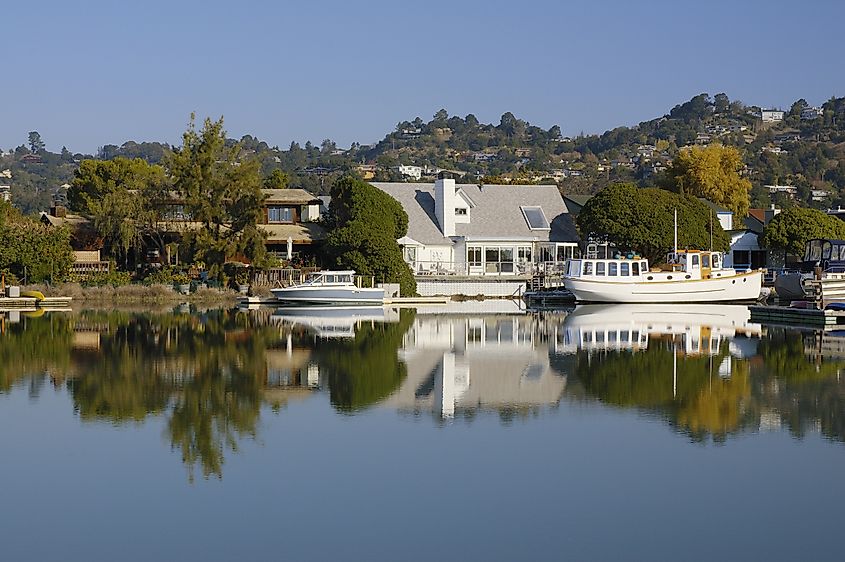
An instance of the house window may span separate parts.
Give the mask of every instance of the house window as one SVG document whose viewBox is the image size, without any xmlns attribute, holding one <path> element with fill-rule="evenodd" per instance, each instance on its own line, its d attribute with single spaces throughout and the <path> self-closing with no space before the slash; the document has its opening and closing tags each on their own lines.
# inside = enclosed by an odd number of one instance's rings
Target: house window
<svg viewBox="0 0 845 562">
<path fill-rule="evenodd" d="M 268 223 L 288 223 L 293 222 L 294 215 L 292 208 L 288 207 L 270 206 L 272 207 L 268 207 Z"/>
<path fill-rule="evenodd" d="M 750 267 L 750 251 L 746 250 L 735 250 L 733 253 L 733 257 L 734 267 Z"/>
<path fill-rule="evenodd" d="M 532 248 L 529 246 L 520 246 L 518 249 L 518 261 L 522 263 L 530 263 L 532 260 Z"/>
<path fill-rule="evenodd" d="M 455 215 L 458 216 L 466 216 L 467 214 L 467 209 L 465 208 L 456 208 L 455 211 Z"/>
<path fill-rule="evenodd" d="M 485 268 L 485 273 L 514 273 L 514 248 L 510 247 L 504 247 L 488 246 L 484 248 Z"/>
<path fill-rule="evenodd" d="M 403 248 L 403 255 L 406 262 L 410 264 L 415 264 L 417 259 L 417 246 L 407 246 Z"/>
<path fill-rule="evenodd" d="M 550 230 L 550 225 L 541 207 L 537 206 L 522 206 L 521 209 L 525 219 L 528 224 L 530 230 Z"/>
<path fill-rule="evenodd" d="M 479 246 L 469 246 L 467 249 L 467 261 L 470 267 L 482 267 L 482 248 Z"/>
</svg>

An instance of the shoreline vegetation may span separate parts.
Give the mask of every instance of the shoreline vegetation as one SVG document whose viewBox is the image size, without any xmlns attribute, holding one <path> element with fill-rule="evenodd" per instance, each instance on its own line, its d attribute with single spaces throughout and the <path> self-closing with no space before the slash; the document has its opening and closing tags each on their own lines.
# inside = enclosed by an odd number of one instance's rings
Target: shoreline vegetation
<svg viewBox="0 0 845 562">
<path fill-rule="evenodd" d="M 146 285 L 142 284 L 110 285 L 85 287 L 78 283 L 67 282 L 49 285 L 43 284 L 32 284 L 20 287 L 24 290 L 33 290 L 42 292 L 47 297 L 71 297 L 72 303 L 99 304 L 144 303 L 182 303 L 187 302 L 209 304 L 234 305 L 240 294 L 234 290 L 214 288 L 200 288 L 187 294 L 183 294 L 170 285 L 160 284 Z"/>
</svg>

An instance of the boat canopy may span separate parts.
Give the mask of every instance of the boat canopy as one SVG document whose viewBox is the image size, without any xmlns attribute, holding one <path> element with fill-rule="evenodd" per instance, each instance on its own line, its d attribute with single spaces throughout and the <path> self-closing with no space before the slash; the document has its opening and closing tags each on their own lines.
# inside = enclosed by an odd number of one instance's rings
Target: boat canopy
<svg viewBox="0 0 845 562">
<path fill-rule="evenodd" d="M 810 262 L 835 261 L 845 261 L 845 240 L 831 239 L 819 239 L 808 240 L 805 245 L 805 249 L 804 262 Z"/>
</svg>

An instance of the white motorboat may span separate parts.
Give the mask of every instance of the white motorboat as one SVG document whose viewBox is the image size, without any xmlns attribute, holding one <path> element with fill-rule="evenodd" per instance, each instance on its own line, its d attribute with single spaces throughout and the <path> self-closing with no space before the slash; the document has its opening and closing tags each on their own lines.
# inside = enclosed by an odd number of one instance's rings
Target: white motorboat
<svg viewBox="0 0 845 562">
<path fill-rule="evenodd" d="M 384 300 L 384 289 L 359 287 L 354 283 L 355 271 L 348 270 L 346 271 L 323 271 L 310 274 L 304 283 L 288 287 L 270 289 L 274 296 L 280 301 L 319 304 L 382 304 Z"/>
<path fill-rule="evenodd" d="M 572 292 L 579 302 L 632 303 L 705 303 L 753 301 L 760 297 L 763 278 L 763 270 L 739 272 L 732 268 L 723 267 L 722 254 L 718 252 L 691 250 L 680 250 L 668 254 L 666 266 L 651 268 L 647 260 L 640 257 L 604 259 L 568 259 L 563 280 L 565 288 Z"/>
</svg>

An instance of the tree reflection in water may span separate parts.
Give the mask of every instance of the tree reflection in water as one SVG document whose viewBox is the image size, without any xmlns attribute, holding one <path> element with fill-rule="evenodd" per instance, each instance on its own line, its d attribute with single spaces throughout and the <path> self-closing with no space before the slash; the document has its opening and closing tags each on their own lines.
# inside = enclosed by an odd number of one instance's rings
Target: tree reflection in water
<svg viewBox="0 0 845 562">
<path fill-rule="evenodd" d="M 76 412 L 84 422 L 143 423 L 150 415 L 166 418 L 166 438 L 182 457 L 191 478 L 197 470 L 205 477 L 221 477 L 226 454 L 257 434 L 262 402 L 277 406 L 285 402 L 290 385 L 307 394 L 312 387 L 327 387 L 332 406 L 340 412 L 357 412 L 394 395 L 409 373 L 398 352 L 416 313 L 404 309 L 396 323 L 362 322 L 352 339 L 318 339 L 299 329 L 271 324 L 262 314 L 218 310 L 200 313 L 139 313 L 86 311 L 78 314 L 54 314 L 0 323 L 0 393 L 27 384 L 34 399 L 45 383 L 68 390 Z M 553 363 L 581 381 L 566 393 L 578 394 L 577 388 L 607 404 L 660 414 L 669 424 L 696 440 L 723 440 L 735 433 L 783 426 L 799 437 L 814 429 L 830 439 L 845 442 L 845 386 L 838 375 L 845 364 L 845 337 L 769 329 L 751 354 L 731 357 L 728 339 L 701 355 L 681 355 L 670 338 L 653 337 L 644 351 L 578 351 L 563 362 L 556 354 Z M 532 337 L 545 338 L 541 318 Z M 677 371 L 673 378 L 673 354 L 677 359 Z"/>
</svg>

